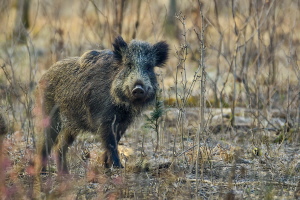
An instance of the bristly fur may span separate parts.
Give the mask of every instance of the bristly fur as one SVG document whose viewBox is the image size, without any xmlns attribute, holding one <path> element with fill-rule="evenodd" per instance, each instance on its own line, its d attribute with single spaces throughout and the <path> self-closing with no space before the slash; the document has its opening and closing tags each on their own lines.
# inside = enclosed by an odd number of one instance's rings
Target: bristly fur
<svg viewBox="0 0 300 200">
<path fill-rule="evenodd" d="M 134 119 L 137 116 L 150 104 L 154 101 L 158 84 L 153 67 L 164 65 L 168 56 L 169 47 L 166 43 L 162 42 L 152 45 L 146 42 L 134 40 L 127 44 L 120 35 L 113 43 L 114 51 L 104 50 L 100 51 L 96 50 L 86 52 L 80 57 L 72 58 L 57 62 L 44 74 L 39 83 L 39 89 L 37 95 L 37 102 L 41 102 L 41 106 L 42 114 L 41 119 L 44 125 L 44 133 L 40 132 L 37 152 L 40 154 L 41 160 L 46 160 L 53 146 L 56 145 L 57 163 L 58 171 L 64 173 L 68 172 L 66 161 L 66 154 L 68 147 L 72 143 L 80 131 L 88 131 L 101 136 L 105 152 L 103 157 L 103 161 L 107 167 L 113 166 L 118 167 L 122 166 L 119 158 L 117 146 L 120 139 Z M 137 85 L 144 90 L 142 98 L 135 96 L 134 91 Z"/>
</svg>

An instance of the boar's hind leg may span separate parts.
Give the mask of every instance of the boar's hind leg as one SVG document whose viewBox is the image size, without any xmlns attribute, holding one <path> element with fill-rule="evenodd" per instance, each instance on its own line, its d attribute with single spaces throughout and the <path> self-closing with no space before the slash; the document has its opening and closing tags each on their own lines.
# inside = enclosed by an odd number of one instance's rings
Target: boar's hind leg
<svg viewBox="0 0 300 200">
<path fill-rule="evenodd" d="M 57 139 L 57 143 L 55 147 L 56 161 L 58 172 L 63 174 L 67 174 L 69 173 L 67 165 L 67 161 L 66 156 L 68 150 L 68 146 L 72 144 L 74 140 L 75 139 L 72 131 L 68 128 L 64 128 L 59 135 Z"/>
<path fill-rule="evenodd" d="M 39 171 L 46 171 L 46 169 L 48 157 L 50 155 L 51 151 L 52 148 L 60 131 L 60 125 L 59 110 L 55 105 L 47 118 L 43 118 L 45 124 L 41 125 L 44 127 L 42 127 L 43 131 L 40 134 L 38 138 L 37 149 L 38 154 L 39 152 L 40 159 L 39 163 L 40 161 L 39 167 L 40 167 Z"/>
</svg>

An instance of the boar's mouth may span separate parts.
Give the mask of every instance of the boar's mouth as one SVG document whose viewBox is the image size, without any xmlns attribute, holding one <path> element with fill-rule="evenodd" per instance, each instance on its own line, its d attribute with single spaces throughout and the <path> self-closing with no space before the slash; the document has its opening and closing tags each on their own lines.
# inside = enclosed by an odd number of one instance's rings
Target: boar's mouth
<svg viewBox="0 0 300 200">
<path fill-rule="evenodd" d="M 143 98 L 134 98 L 132 101 L 132 105 L 135 106 L 146 106 L 150 104 L 150 103 L 154 101 L 155 97 L 154 95 L 151 95 L 151 92 L 148 92 L 146 96 Z"/>
<path fill-rule="evenodd" d="M 145 98 L 136 98 L 132 99 L 132 105 L 135 106 L 145 106 L 147 105 L 155 99 L 150 97 L 152 96 L 149 97 L 149 96 Z"/>
</svg>

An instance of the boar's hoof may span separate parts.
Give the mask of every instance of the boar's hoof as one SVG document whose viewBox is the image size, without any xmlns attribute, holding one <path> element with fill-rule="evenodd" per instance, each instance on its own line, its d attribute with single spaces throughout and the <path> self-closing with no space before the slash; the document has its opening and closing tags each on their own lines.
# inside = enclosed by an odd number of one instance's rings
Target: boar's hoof
<svg viewBox="0 0 300 200">
<path fill-rule="evenodd" d="M 132 94 L 135 98 L 140 99 L 144 98 L 145 94 L 145 91 L 141 85 L 136 85 L 134 89 L 132 90 Z"/>
<path fill-rule="evenodd" d="M 113 163 L 113 167 L 116 168 L 124 168 L 124 167 L 120 162 L 118 163 Z"/>
<path fill-rule="evenodd" d="M 106 151 L 106 152 L 103 153 L 101 157 L 102 157 L 102 160 L 104 164 L 105 169 L 106 168 L 112 168 L 110 167 L 117 168 L 124 168 L 120 161 L 119 157 L 115 155 L 111 156 L 110 155 L 109 157 L 110 153 Z"/>
</svg>

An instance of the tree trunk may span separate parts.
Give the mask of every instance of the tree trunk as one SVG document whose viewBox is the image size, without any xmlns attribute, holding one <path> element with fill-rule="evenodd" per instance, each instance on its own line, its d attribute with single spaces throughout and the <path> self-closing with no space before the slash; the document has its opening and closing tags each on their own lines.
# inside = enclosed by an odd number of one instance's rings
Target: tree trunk
<svg viewBox="0 0 300 200">
<path fill-rule="evenodd" d="M 15 20 L 15 23 L 13 31 L 13 39 L 19 43 L 24 43 L 26 42 L 27 34 L 27 30 L 30 26 L 29 15 L 30 4 L 30 0 L 19 0 L 17 3 L 17 12 Z"/>
</svg>

